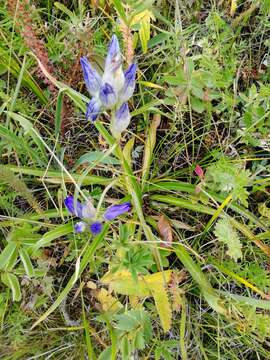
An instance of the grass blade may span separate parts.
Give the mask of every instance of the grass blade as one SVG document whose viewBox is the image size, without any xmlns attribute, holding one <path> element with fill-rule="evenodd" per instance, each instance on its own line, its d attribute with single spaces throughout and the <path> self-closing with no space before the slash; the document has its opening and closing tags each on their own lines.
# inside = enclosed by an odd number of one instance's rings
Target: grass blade
<svg viewBox="0 0 270 360">
<path fill-rule="evenodd" d="M 93 239 L 92 243 L 88 246 L 80 264 L 80 268 L 78 274 L 78 276 L 80 276 L 87 266 L 92 258 L 93 255 L 98 246 L 104 238 L 105 237 L 108 230 L 108 224 L 105 224 L 101 233 Z M 75 272 L 69 280 L 66 286 L 61 292 L 56 300 L 48 310 L 32 325 L 31 329 L 35 328 L 35 327 L 47 318 L 61 303 L 67 295 L 72 288 L 74 283 L 74 280 L 76 276 Z"/>
</svg>

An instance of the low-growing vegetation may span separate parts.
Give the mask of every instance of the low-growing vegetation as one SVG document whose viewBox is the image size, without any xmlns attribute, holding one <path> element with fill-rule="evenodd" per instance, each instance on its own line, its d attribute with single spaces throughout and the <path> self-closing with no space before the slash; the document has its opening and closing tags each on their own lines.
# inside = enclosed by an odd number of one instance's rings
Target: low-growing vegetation
<svg viewBox="0 0 270 360">
<path fill-rule="evenodd" d="M 49 1 L 9 0 L 2 2 L 0 9 L 0 136 L 1 163 L 0 168 L 0 229 L 0 358 L 4 360 L 29 359 L 96 359 L 100 360 L 159 359 L 250 360 L 270 358 L 270 178 L 269 174 L 270 128 L 270 0 L 187 1 L 183 0 L 133 0 Z"/>
</svg>

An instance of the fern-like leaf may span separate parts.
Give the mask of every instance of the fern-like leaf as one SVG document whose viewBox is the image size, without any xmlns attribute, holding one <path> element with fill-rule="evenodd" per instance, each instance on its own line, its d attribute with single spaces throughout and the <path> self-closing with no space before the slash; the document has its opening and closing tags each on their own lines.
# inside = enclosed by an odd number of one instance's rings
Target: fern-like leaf
<svg viewBox="0 0 270 360">
<path fill-rule="evenodd" d="M 233 227 L 228 218 L 221 218 L 217 223 L 215 227 L 215 234 L 218 240 L 226 245 L 228 249 L 227 250 L 227 254 L 236 261 L 240 258 L 242 257 L 242 251 L 241 253 L 242 246 L 237 232 Z"/>
<path fill-rule="evenodd" d="M 0 165 L 0 181 L 2 181 L 5 183 L 17 193 L 25 199 L 26 199 L 29 204 L 36 212 L 40 214 L 43 212 L 38 203 L 25 183 L 25 182 L 16 176 L 14 176 L 13 172 L 8 169 L 3 165 Z"/>
</svg>

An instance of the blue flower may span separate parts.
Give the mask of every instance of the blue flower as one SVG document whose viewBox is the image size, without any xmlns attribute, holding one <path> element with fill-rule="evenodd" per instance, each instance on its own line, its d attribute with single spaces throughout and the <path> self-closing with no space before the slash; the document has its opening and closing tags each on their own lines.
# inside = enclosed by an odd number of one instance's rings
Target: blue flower
<svg viewBox="0 0 270 360">
<path fill-rule="evenodd" d="M 118 216 L 130 211 L 131 209 L 131 204 L 130 202 L 126 202 L 121 204 L 111 206 L 106 210 L 103 216 L 105 219 L 106 220 L 110 221 L 114 219 Z"/>
<path fill-rule="evenodd" d="M 75 232 L 80 233 L 84 232 L 88 227 L 92 234 L 96 235 L 102 231 L 102 223 L 96 220 L 96 211 L 91 201 L 82 204 L 80 201 L 74 199 L 74 198 L 71 194 L 64 199 L 64 203 L 68 211 L 73 215 L 77 217 L 82 219 L 84 221 L 77 222 L 74 227 Z M 131 205 L 130 201 L 122 204 L 110 206 L 105 212 L 103 216 L 105 220 L 110 221 L 114 219 L 118 216 L 122 214 L 131 210 Z"/>
<path fill-rule="evenodd" d="M 122 68 L 122 57 L 118 40 L 115 34 L 113 35 L 109 45 L 102 78 L 85 57 L 81 57 L 81 65 L 86 86 L 89 92 L 93 97 L 87 106 L 86 118 L 95 121 L 100 113 L 105 109 L 111 109 L 114 113 L 115 111 L 119 114 L 123 111 L 122 105 L 128 101 L 133 94 L 135 87 L 135 82 L 137 66 L 136 64 L 131 64 L 124 74 Z M 125 126 L 120 126 L 116 133 L 117 137 L 122 131 L 126 129 L 130 121 L 130 116 L 129 111 L 126 110 L 127 105 L 124 106 L 126 115 L 128 114 L 125 119 Z"/>
</svg>

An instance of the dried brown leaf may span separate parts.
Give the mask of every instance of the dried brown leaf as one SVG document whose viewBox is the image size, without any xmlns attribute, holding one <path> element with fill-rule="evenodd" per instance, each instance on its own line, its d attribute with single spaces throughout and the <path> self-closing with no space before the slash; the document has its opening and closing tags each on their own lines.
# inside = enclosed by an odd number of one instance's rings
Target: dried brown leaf
<svg viewBox="0 0 270 360">
<path fill-rule="evenodd" d="M 170 247 L 171 244 L 173 240 L 173 234 L 171 225 L 168 219 L 165 215 L 161 215 L 159 218 L 158 225 L 158 229 L 161 237 L 164 242 L 165 243 L 160 246 L 169 247 Z"/>
</svg>

